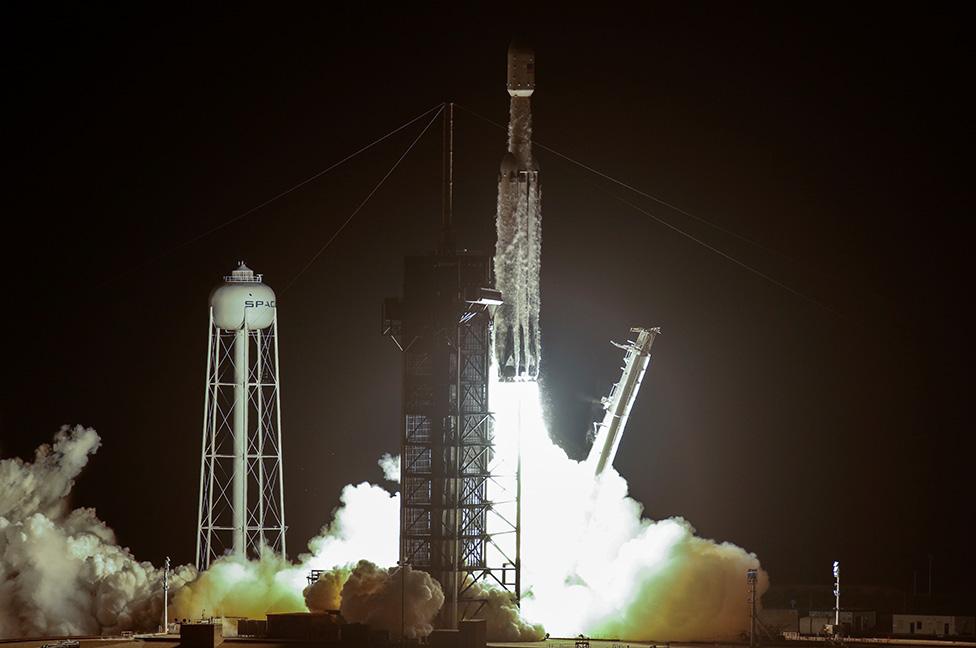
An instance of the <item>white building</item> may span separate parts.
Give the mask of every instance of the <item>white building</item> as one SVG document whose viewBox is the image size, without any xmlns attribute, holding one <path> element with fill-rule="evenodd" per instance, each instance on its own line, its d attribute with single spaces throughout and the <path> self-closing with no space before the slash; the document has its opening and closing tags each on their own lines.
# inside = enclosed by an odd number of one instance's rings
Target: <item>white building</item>
<svg viewBox="0 0 976 648">
<path fill-rule="evenodd" d="M 891 633 L 895 635 L 953 636 L 970 636 L 974 634 L 974 626 L 976 626 L 976 618 L 964 616 L 911 614 L 893 614 Z"/>
</svg>

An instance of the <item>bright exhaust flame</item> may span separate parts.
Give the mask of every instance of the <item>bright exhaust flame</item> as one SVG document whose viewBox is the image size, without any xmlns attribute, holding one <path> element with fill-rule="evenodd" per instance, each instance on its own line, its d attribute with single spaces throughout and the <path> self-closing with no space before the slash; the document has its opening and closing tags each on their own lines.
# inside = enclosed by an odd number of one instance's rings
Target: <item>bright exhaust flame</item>
<svg viewBox="0 0 976 648">
<path fill-rule="evenodd" d="M 520 444 L 522 459 L 522 533 L 523 615 L 530 621 L 541 623 L 551 635 L 566 636 L 577 634 L 634 639 L 726 639 L 736 637 L 749 626 L 746 599 L 746 570 L 759 567 L 759 559 L 734 545 L 698 538 L 689 524 L 679 517 L 656 522 L 641 517 L 643 506 L 627 496 L 627 482 L 613 469 L 595 481 L 590 467 L 571 458 L 551 440 L 543 417 L 538 383 L 530 382 L 497 382 L 491 385 L 491 403 L 496 415 L 496 441 L 499 454 L 516 452 Z M 760 572 L 759 593 L 769 587 L 766 573 Z"/>
</svg>

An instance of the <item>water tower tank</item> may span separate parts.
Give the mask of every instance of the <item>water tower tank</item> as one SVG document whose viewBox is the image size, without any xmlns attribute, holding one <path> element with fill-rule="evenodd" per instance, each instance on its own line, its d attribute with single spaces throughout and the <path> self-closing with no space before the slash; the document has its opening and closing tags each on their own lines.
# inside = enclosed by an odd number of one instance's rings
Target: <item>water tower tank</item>
<svg viewBox="0 0 976 648">
<path fill-rule="evenodd" d="M 226 330 L 258 330 L 270 327 L 275 318 L 276 299 L 274 291 L 262 281 L 262 274 L 256 274 L 242 262 L 237 269 L 224 278 L 224 282 L 213 290 L 210 296 L 210 304 L 212 308 L 214 323 L 218 328 Z"/>
</svg>

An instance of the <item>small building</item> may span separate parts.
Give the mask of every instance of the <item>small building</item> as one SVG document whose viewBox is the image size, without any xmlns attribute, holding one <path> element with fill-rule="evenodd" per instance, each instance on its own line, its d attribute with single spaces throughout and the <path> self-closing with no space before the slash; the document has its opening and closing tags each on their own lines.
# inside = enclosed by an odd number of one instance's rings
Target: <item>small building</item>
<svg viewBox="0 0 976 648">
<path fill-rule="evenodd" d="M 237 622 L 237 633 L 239 637 L 265 637 L 267 634 L 267 621 L 255 619 L 239 619 Z"/>
<path fill-rule="evenodd" d="M 832 624 L 834 620 L 833 616 L 828 617 L 822 616 L 804 616 L 799 619 L 799 633 L 802 635 L 824 635 L 826 626 Z"/>
<path fill-rule="evenodd" d="M 839 613 L 839 618 L 840 624 L 848 634 L 861 635 L 875 631 L 878 621 L 878 617 L 877 612 L 873 610 L 853 609 L 841 609 Z M 811 610 L 808 616 L 813 617 L 824 617 L 829 619 L 828 623 L 833 624 L 835 616 L 833 609 L 827 610 Z"/>
<path fill-rule="evenodd" d="M 223 643 L 223 629 L 221 623 L 183 623 L 180 627 L 180 644 L 182 648 L 215 648 Z"/>
<path fill-rule="evenodd" d="M 459 625 L 461 648 L 486 648 L 487 640 L 487 623 L 485 619 L 460 620 Z"/>
<path fill-rule="evenodd" d="M 451 629 L 436 629 L 431 632 L 427 639 L 430 648 L 460 648 L 461 644 L 461 634 L 459 630 Z"/>
<path fill-rule="evenodd" d="M 948 615 L 902 614 L 891 614 L 890 634 L 898 636 L 906 636 L 919 635 L 924 636 L 947 637 L 973 636 L 976 631 L 976 617 Z"/>
</svg>

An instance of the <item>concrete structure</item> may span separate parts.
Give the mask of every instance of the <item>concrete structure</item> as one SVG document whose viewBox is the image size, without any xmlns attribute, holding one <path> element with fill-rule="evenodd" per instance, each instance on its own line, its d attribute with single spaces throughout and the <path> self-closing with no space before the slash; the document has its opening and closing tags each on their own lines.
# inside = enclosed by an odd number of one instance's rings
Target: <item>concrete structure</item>
<svg viewBox="0 0 976 648">
<path fill-rule="evenodd" d="M 213 560 L 228 553 L 243 557 L 258 557 L 263 546 L 284 558 L 286 554 L 281 439 L 276 297 L 273 290 L 242 262 L 211 294 L 207 370 L 200 477 L 196 563 L 198 569 L 206 569 Z"/>
<path fill-rule="evenodd" d="M 284 613 L 280 614 L 267 614 L 266 637 L 275 639 L 308 640 L 327 642 L 336 642 L 340 640 L 342 627 L 344 623 L 340 615 L 332 613 Z"/>
<path fill-rule="evenodd" d="M 180 645 L 184 648 L 215 648 L 223 643 L 223 638 L 222 625 L 219 623 L 185 623 L 180 625 Z"/>
<path fill-rule="evenodd" d="M 460 630 L 454 629 L 436 629 L 427 637 L 427 643 L 430 648 L 461 648 L 461 635 Z"/>
<path fill-rule="evenodd" d="M 267 620 L 249 619 L 239 619 L 237 623 L 237 633 L 239 637 L 263 637 L 267 636 Z"/>
<path fill-rule="evenodd" d="M 472 619 L 461 621 L 459 625 L 460 632 L 461 648 L 485 648 L 487 641 L 487 623 L 485 619 Z"/>
</svg>

